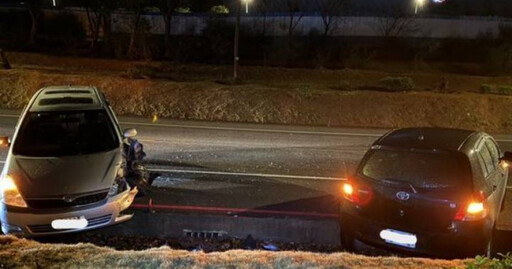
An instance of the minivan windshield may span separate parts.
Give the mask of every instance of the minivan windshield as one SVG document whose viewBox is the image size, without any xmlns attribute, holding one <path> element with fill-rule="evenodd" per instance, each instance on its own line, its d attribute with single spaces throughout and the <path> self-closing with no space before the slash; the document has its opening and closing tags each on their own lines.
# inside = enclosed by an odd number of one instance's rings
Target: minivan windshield
<svg viewBox="0 0 512 269">
<path fill-rule="evenodd" d="M 28 112 L 23 121 L 13 146 L 13 154 L 18 155 L 44 157 L 63 156 L 87 154 L 109 151 L 119 147 L 119 140 L 114 130 L 114 127 L 106 111 L 100 110 L 92 110 L 88 111 L 72 111 L 64 112 L 60 111 L 42 112 Z"/>
<path fill-rule="evenodd" d="M 409 184 L 417 188 L 446 188 L 458 186 L 464 182 L 470 172 L 470 168 L 460 155 L 456 154 L 438 153 L 411 151 L 389 150 L 379 149 L 370 152 L 360 172 L 365 176 L 376 180 L 399 183 L 400 184 Z"/>
</svg>

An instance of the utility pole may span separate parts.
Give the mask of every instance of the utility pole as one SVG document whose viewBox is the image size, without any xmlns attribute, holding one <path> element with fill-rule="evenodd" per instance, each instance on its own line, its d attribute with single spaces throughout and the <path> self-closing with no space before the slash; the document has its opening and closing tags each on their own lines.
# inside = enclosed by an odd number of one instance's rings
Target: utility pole
<svg viewBox="0 0 512 269">
<path fill-rule="evenodd" d="M 235 34 L 234 41 L 234 65 L 233 76 L 234 80 L 238 80 L 238 75 L 239 55 L 239 36 L 240 26 L 241 0 L 236 0 L 237 4 L 236 5 Z"/>
</svg>

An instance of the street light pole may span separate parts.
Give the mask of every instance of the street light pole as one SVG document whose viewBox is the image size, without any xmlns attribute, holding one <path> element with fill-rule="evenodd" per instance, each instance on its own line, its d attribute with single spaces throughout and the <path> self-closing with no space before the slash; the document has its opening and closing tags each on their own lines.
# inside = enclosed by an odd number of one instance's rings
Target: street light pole
<svg viewBox="0 0 512 269">
<path fill-rule="evenodd" d="M 235 29 L 234 46 L 234 65 L 233 76 L 234 80 L 238 80 L 238 75 L 239 55 L 239 38 L 240 22 L 241 4 L 241 0 L 237 0 L 236 9 Z"/>
</svg>

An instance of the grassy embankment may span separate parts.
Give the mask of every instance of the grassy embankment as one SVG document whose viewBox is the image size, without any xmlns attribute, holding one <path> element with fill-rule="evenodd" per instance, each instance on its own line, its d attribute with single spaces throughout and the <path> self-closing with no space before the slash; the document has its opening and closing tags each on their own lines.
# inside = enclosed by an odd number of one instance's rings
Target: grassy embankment
<svg viewBox="0 0 512 269">
<path fill-rule="evenodd" d="M 115 60 L 53 57 L 34 54 L 11 53 L 9 56 L 14 70 L 0 70 L 0 108 L 21 108 L 35 91 L 43 86 L 65 84 L 96 85 L 104 91 L 118 114 L 135 115 L 149 117 L 155 114 L 161 117 L 181 119 L 289 124 L 381 128 L 389 128 L 413 126 L 430 126 L 453 127 L 482 130 L 493 133 L 512 133 L 512 96 L 480 93 L 482 85 L 511 85 L 511 77 L 488 77 L 441 73 L 433 68 L 429 71 L 408 71 L 404 68 L 394 67 L 392 71 L 374 70 L 319 70 L 258 67 L 242 67 L 243 84 L 230 85 L 227 81 L 231 67 L 188 64 L 135 62 Z M 410 77 L 414 83 L 412 91 L 396 92 L 382 84 L 382 78 L 391 77 Z"/>
</svg>

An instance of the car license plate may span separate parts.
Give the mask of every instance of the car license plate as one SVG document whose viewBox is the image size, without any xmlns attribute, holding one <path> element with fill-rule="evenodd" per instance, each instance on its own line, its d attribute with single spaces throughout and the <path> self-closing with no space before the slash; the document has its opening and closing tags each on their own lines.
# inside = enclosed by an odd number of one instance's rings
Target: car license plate
<svg viewBox="0 0 512 269">
<path fill-rule="evenodd" d="M 82 216 L 82 217 L 59 219 L 53 220 L 51 224 L 53 229 L 59 230 L 70 229 L 82 229 L 87 227 L 88 223 L 87 219 L 86 218 Z"/>
<path fill-rule="evenodd" d="M 405 247 L 410 248 L 415 248 L 416 246 L 417 240 L 417 236 L 416 235 L 400 231 L 389 229 L 385 229 L 380 232 L 380 238 L 384 240 L 387 243 Z"/>
</svg>

